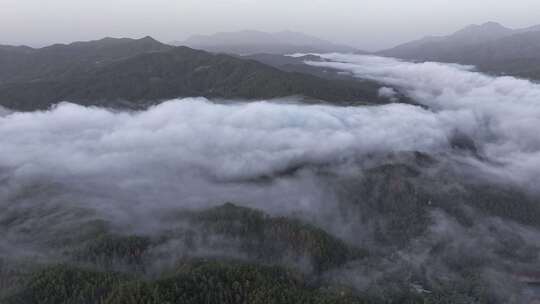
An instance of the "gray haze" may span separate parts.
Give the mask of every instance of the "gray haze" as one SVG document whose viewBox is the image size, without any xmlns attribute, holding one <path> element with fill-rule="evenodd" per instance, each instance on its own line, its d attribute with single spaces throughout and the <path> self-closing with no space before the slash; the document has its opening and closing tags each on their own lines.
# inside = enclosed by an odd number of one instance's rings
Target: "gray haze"
<svg viewBox="0 0 540 304">
<path fill-rule="evenodd" d="M 382 49 L 427 35 L 441 35 L 450 33 L 467 25 L 495 21 L 512 28 L 524 27 L 538 23 L 540 19 L 540 1 L 530 0 L 503 1 L 497 0 L 364 0 L 288 0 L 261 1 L 249 0 L 155 0 L 151 1 L 135 0 L 78 0 L 0 0 L 0 43 L 40 46 L 56 42 L 66 42 L 95 39 L 110 36 L 139 37 L 150 35 L 165 42 L 184 39 L 193 34 L 210 34 L 215 32 L 251 29 L 271 32 L 285 30 L 300 31 L 339 43 L 345 43 L 366 50 Z"/>
</svg>

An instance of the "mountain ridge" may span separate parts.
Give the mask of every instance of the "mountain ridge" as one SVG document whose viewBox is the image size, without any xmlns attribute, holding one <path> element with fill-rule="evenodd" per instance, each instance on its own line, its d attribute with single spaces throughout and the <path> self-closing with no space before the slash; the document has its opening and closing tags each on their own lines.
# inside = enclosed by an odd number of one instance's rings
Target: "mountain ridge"
<svg viewBox="0 0 540 304">
<path fill-rule="evenodd" d="M 139 39 L 107 37 L 103 39 L 65 44 L 55 44 L 41 48 L 17 47 L 8 47 L 0 48 L 0 85 L 14 82 L 33 81 L 55 78 L 70 78 L 79 73 L 83 73 L 96 66 L 104 65 L 119 59 L 130 57 L 141 53 L 168 50 L 173 48 L 150 37 L 146 37 Z"/>
<path fill-rule="evenodd" d="M 278 32 L 267 32 L 252 30 L 244 30 L 233 32 L 220 32 L 208 35 L 194 35 L 183 41 L 178 41 L 171 43 L 175 45 L 183 45 L 212 52 L 231 53 L 241 55 L 249 55 L 259 53 L 283 54 L 301 52 L 328 52 L 332 51 L 343 52 L 352 52 L 357 50 L 352 47 L 335 43 L 309 35 L 297 32 L 286 30 Z"/>
<path fill-rule="evenodd" d="M 11 109 L 27 111 L 45 109 L 58 102 L 68 101 L 84 105 L 144 107 L 164 100 L 185 97 L 199 97 L 248 100 L 298 96 L 304 97 L 311 101 L 323 101 L 341 104 L 356 103 L 388 103 L 389 101 L 379 96 L 378 91 L 382 85 L 368 81 L 343 81 L 335 79 L 326 79 L 307 73 L 289 72 L 252 60 L 237 58 L 222 54 L 214 54 L 185 47 L 172 47 L 147 37 L 137 40 L 105 38 L 101 40 L 86 42 L 78 42 L 67 45 L 55 45 L 38 50 L 32 54 L 17 54 L 24 59 L 17 61 L 0 53 L 0 67 L 9 67 L 17 73 L 0 75 L 5 76 L 4 83 L 0 83 L 0 105 Z"/>
<path fill-rule="evenodd" d="M 379 51 L 377 55 L 393 57 L 407 60 L 444 62 L 475 65 L 480 71 L 500 75 L 509 75 L 534 79 L 540 79 L 540 68 L 535 68 L 525 62 L 540 62 L 540 25 L 517 29 L 511 29 L 494 22 L 489 22 L 481 25 L 471 25 L 448 36 L 432 36 L 402 44 L 390 49 Z"/>
</svg>

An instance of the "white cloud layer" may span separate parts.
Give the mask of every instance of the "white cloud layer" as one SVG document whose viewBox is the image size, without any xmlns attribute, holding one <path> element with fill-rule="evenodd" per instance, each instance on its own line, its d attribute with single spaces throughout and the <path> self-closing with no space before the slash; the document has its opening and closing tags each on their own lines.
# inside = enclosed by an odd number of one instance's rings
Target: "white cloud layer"
<svg viewBox="0 0 540 304">
<path fill-rule="evenodd" d="M 474 139 L 489 159 L 503 165 L 499 170 L 502 174 L 534 187 L 540 183 L 540 137 L 537 130 L 540 126 L 540 85 L 526 80 L 509 77 L 494 77 L 472 71 L 473 67 L 430 62 L 424 63 L 414 63 L 402 61 L 396 59 L 370 56 L 335 54 L 321 55 L 330 61 L 322 62 L 307 62 L 312 65 L 330 67 L 349 72 L 355 76 L 383 82 L 403 89 L 409 96 L 433 110 L 435 117 L 443 117 L 461 131 Z"/>
<path fill-rule="evenodd" d="M 369 154 L 382 154 L 393 151 L 448 151 L 448 138 L 454 124 L 445 117 L 415 106 L 396 104 L 374 107 L 341 107 L 270 102 L 216 104 L 200 97 L 168 101 L 142 112 L 117 112 L 106 109 L 63 103 L 48 111 L 3 113 L 0 117 L 0 137 L 4 139 L 0 149 L 0 202 L 1 209 L 13 203 L 31 206 L 37 202 L 42 205 L 90 208 L 116 223 L 153 225 L 151 214 L 179 208 L 204 207 L 230 201 L 259 208 L 273 213 L 288 214 L 299 211 L 316 216 L 324 216 L 324 210 L 335 209 L 333 193 L 321 178 L 303 170 L 293 176 L 285 174 L 292 169 L 314 166 L 346 167 Z M 270 183 L 260 183 L 261 178 L 281 175 Z"/>
<path fill-rule="evenodd" d="M 272 214 L 300 217 L 356 245 L 369 244 L 374 230 L 369 218 L 362 218 L 363 204 L 356 203 L 365 199 L 368 204 L 386 196 L 382 189 L 361 183 L 363 161 L 394 152 L 419 151 L 437 155 L 438 163 L 425 170 L 430 171 L 421 181 L 436 180 L 423 185 L 435 193 L 442 192 L 441 204 L 461 204 L 458 193 L 454 202 L 452 179 L 445 180 L 445 166 L 461 169 L 456 159 L 474 165 L 473 180 L 490 171 L 536 191 L 540 177 L 540 85 L 508 77 L 495 78 L 473 72 L 467 67 L 434 63 L 414 64 L 386 58 L 332 54 L 323 56 L 331 61 L 310 64 L 341 69 L 357 76 L 387 83 L 428 107 L 400 104 L 376 106 L 341 107 L 273 101 L 214 103 L 203 98 L 190 98 L 168 101 L 144 111 L 126 112 L 62 103 L 47 111 L 21 113 L 0 109 L 0 258 L 11 257 L 39 259 L 58 258 L 51 244 L 68 236 L 75 237 L 103 219 L 117 231 L 132 233 L 162 233 L 180 224 L 174 215 L 181 208 L 203 208 L 231 202 L 264 210 Z M 504 247 L 518 245 L 514 251 L 520 252 L 539 239 L 538 230 L 502 219 L 493 219 L 486 215 L 474 219 L 472 227 L 465 227 L 441 211 L 432 212 L 433 224 L 424 237 L 411 241 L 410 246 L 387 261 L 372 265 L 349 265 L 335 276 L 362 290 L 382 274 L 394 273 L 395 267 L 412 264 L 423 271 L 428 267 L 435 277 L 452 273 L 433 248 L 448 244 L 446 252 L 461 257 L 465 251 L 490 263 L 490 270 L 498 270 L 503 264 L 495 253 L 501 239 Z M 483 157 L 452 148 L 451 140 L 457 133 L 473 139 Z M 172 243 L 162 251 L 165 257 L 184 253 L 179 244 Z M 385 87 L 380 94 L 394 97 L 399 93 Z M 389 183 L 401 188 L 398 176 L 391 176 Z M 536 256 L 526 267 L 539 265 Z M 504 276 L 499 282 L 507 282 L 511 279 Z M 496 290 L 508 291 L 508 285 Z M 420 193 L 418 200 L 426 198 Z"/>
<path fill-rule="evenodd" d="M 413 106 L 396 104 L 377 107 L 338 107 L 319 105 L 278 104 L 269 102 L 241 103 L 225 105 L 212 103 L 204 99 L 189 99 L 169 101 L 143 112 L 129 113 L 120 113 L 98 108 L 88 108 L 64 102 L 48 112 L 14 113 L 0 118 L 0 136 L 5 139 L 0 152 L 0 167 L 13 169 L 15 175 L 37 174 L 88 175 L 130 170 L 156 164 L 180 170 L 200 170 L 217 179 L 240 179 L 256 177 L 287 169 L 292 166 L 306 164 L 326 164 L 360 156 L 367 153 L 405 150 L 440 151 L 449 146 L 447 137 L 453 127 L 446 117 Z"/>
<path fill-rule="evenodd" d="M 328 105 L 306 105 L 274 101 L 213 103 L 203 98 L 172 100 L 140 112 L 122 112 L 63 103 L 47 111 L 24 113 L 0 111 L 0 203 L 0 209 L 14 203 L 30 206 L 37 201 L 54 205 L 88 207 L 117 222 L 153 225 L 149 213 L 166 212 L 171 208 L 216 205 L 229 201 L 260 208 L 273 213 L 305 212 L 315 216 L 325 216 L 324 212 L 335 209 L 335 193 L 329 189 L 328 181 L 307 170 L 300 170 L 294 175 L 286 174 L 292 169 L 314 166 L 344 169 L 361 159 L 390 152 L 415 151 L 456 155 L 449 142 L 456 132 L 470 136 L 487 159 L 463 158 L 475 163 L 482 172 L 491 171 L 531 189 L 540 183 L 540 137 L 536 135 L 540 120 L 540 85 L 508 77 L 496 78 L 472 72 L 466 67 L 433 63 L 415 64 L 384 58 L 332 54 L 324 56 L 333 62 L 311 63 L 349 71 L 357 76 L 382 81 L 399 88 L 430 109 L 400 103 L 379 106 L 339 107 Z M 265 177 L 281 176 L 269 183 Z"/>
</svg>

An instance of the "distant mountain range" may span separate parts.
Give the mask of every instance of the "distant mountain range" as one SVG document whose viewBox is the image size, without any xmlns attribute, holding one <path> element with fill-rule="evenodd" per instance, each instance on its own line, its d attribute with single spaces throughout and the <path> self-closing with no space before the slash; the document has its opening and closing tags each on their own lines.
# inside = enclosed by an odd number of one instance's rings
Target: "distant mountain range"
<svg viewBox="0 0 540 304">
<path fill-rule="evenodd" d="M 30 82 L 45 80 L 55 80 L 72 78 L 88 71 L 103 67 L 116 61 L 131 57 L 142 53 L 172 50 L 172 46 L 166 45 L 155 40 L 150 37 L 139 39 L 124 39 L 106 38 L 97 41 L 79 42 L 68 44 L 57 44 L 42 48 L 36 49 L 24 46 L 0 46 L 0 84 L 19 81 Z"/>
<path fill-rule="evenodd" d="M 300 73 L 277 68 L 246 58 L 240 58 L 222 54 L 214 54 L 185 47 L 174 47 L 159 42 L 149 37 L 139 39 L 122 39 L 106 38 L 98 41 L 78 42 L 67 45 L 55 45 L 39 49 L 5 46 L 0 47 L 0 105 L 11 109 L 22 110 L 44 109 L 61 101 L 68 101 L 86 105 L 100 105 L 139 108 L 171 98 L 201 96 L 212 98 L 239 99 L 262 99 L 283 97 L 295 95 L 302 96 L 308 101 L 323 101 L 335 103 L 363 102 L 368 103 L 385 103 L 389 101 L 379 96 L 380 84 L 369 81 L 345 81 L 337 79 L 324 79 L 312 73 Z"/>
<path fill-rule="evenodd" d="M 494 22 L 490 22 L 480 25 L 471 25 L 448 36 L 428 37 L 400 45 L 394 48 L 379 52 L 378 55 L 395 57 L 410 60 L 427 61 L 450 62 L 477 66 L 481 71 L 498 74 L 505 74 L 536 79 L 540 79 L 540 25 L 519 29 L 511 29 Z"/>
<path fill-rule="evenodd" d="M 224 32 L 206 36 L 202 35 L 193 36 L 184 41 L 178 42 L 173 42 L 174 45 L 181 45 L 212 52 L 225 53 L 243 55 L 248 55 L 260 53 L 279 54 L 304 53 L 311 52 L 353 52 L 357 50 L 349 46 L 337 44 L 298 32 L 286 31 L 274 33 L 269 33 L 258 31 L 240 31 L 238 32 Z"/>
</svg>

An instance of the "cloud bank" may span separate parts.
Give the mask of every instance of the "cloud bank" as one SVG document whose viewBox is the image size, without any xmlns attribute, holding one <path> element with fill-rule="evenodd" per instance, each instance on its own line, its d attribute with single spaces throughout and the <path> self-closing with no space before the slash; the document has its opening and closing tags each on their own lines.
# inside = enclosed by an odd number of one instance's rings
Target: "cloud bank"
<svg viewBox="0 0 540 304">
<path fill-rule="evenodd" d="M 249 178 L 280 171 L 296 164 L 313 163 L 326 164 L 360 156 L 367 153 L 414 150 L 432 152 L 448 148 L 448 135 L 454 126 L 444 115 L 437 115 L 417 107 L 396 104 L 378 107 L 354 107 L 312 106 L 258 102 L 246 104 L 215 104 L 201 98 L 170 101 L 143 112 L 120 113 L 98 108 L 88 108 L 66 103 L 60 104 L 50 111 L 29 113 L 12 113 L 0 119 L 0 134 L 5 140 L 0 151 L 0 166 L 13 171 L 14 176 L 38 174 L 69 175 L 91 175 L 106 172 L 125 171 L 158 163 L 167 164 L 168 169 L 187 170 L 199 170 L 219 179 Z"/>
<path fill-rule="evenodd" d="M 5 139 L 0 149 L 0 197 L 6 202 L 21 200 L 19 193 L 30 193 L 29 201 L 37 199 L 92 209 L 115 222 L 133 223 L 147 215 L 148 210 L 159 212 L 173 208 L 202 208 L 228 201 L 252 204 L 267 211 L 289 214 L 298 211 L 313 213 L 332 208 L 330 194 L 321 180 L 309 172 L 299 171 L 293 176 L 287 176 L 302 168 L 319 167 L 353 168 L 366 156 L 403 151 L 444 152 L 450 148 L 449 137 L 455 128 L 454 123 L 443 115 L 436 115 L 419 107 L 397 104 L 375 107 L 343 107 L 267 102 L 216 104 L 201 97 L 169 101 L 142 112 L 117 112 L 106 109 L 63 103 L 48 111 L 28 113 L 8 113 L 0 118 L 0 136 Z M 270 177 L 270 183 L 256 183 Z"/>
<path fill-rule="evenodd" d="M 429 62 L 423 63 L 414 63 L 402 61 L 396 59 L 371 56 L 335 54 L 326 54 L 320 56 L 329 61 L 319 62 L 306 62 L 311 65 L 332 68 L 349 72 L 356 77 L 371 79 L 399 87 L 414 100 L 429 107 L 436 116 L 443 116 L 452 121 L 459 131 L 472 137 L 489 159 L 503 165 L 498 168 L 500 174 L 505 175 L 533 188 L 540 183 L 540 138 L 536 131 L 540 125 L 540 85 L 526 80 L 509 77 L 493 77 L 477 72 L 470 66 Z"/>
<path fill-rule="evenodd" d="M 259 101 L 247 103 L 228 101 L 218 103 L 202 98 L 187 98 L 168 101 L 143 111 L 123 111 L 61 103 L 47 111 L 19 113 L 0 109 L 0 255 L 0 259 L 12 256 L 58 260 L 58 253 L 48 251 L 77 237 L 86 238 L 102 225 L 116 232 L 131 234 L 159 234 L 181 224 L 172 215 L 183 209 L 202 209 L 228 202 L 263 210 L 272 215 L 285 215 L 306 220 L 355 246 L 364 246 L 380 254 L 329 274 L 332 279 L 342 278 L 359 290 L 371 289 L 372 278 L 381 278 L 384 287 L 387 277 L 406 280 L 394 271 L 421 272 L 429 268 L 423 275 L 435 283 L 439 273 L 459 273 L 448 266 L 466 256 L 477 269 L 508 274 L 518 268 L 538 265 L 538 249 L 527 241 L 539 239 L 538 229 L 526 222 L 484 213 L 466 199 L 490 200 L 496 197 L 499 184 L 485 188 L 467 188 L 469 181 L 500 179 L 536 192 L 540 177 L 540 138 L 535 134 L 540 122 L 540 86 L 527 81 L 506 77 L 496 78 L 476 73 L 469 67 L 434 63 L 414 64 L 387 58 L 332 54 L 321 56 L 330 61 L 309 63 L 339 69 L 359 77 L 380 81 L 402 90 L 381 89 L 380 95 L 400 97 L 403 93 L 427 107 L 396 103 L 378 106 L 339 107 L 328 105 L 308 105 L 288 100 Z M 184 252 L 179 244 L 172 242 L 161 248 L 160 254 L 176 257 Z M 424 224 L 429 228 L 421 234 L 411 233 L 393 225 L 409 220 L 407 228 Z M 394 231 L 388 244 L 377 246 L 376 231 Z M 531 202 L 520 192 L 506 192 L 504 188 L 501 193 L 525 205 Z M 411 167 L 396 166 L 368 172 L 379 164 L 400 163 L 400 158 Z M 496 251 L 510 251 L 513 257 L 505 259 Z M 457 181 L 450 168 L 464 171 Z M 392 245 L 394 239 L 406 239 L 406 245 Z M 435 247 L 444 249 L 445 254 L 432 252 Z M 217 252 L 233 256 L 237 253 L 233 247 L 231 252 Z M 472 221 L 469 227 L 459 220 Z M 468 194 L 479 189 L 478 196 Z M 425 153 L 414 157 L 414 151 Z"/>
<path fill-rule="evenodd" d="M 264 187 L 251 183 L 265 178 L 285 175 L 301 168 L 323 166 L 348 168 L 371 156 L 403 151 L 418 151 L 430 154 L 444 153 L 461 157 L 453 148 L 456 135 L 469 141 L 482 154 L 480 158 L 465 154 L 463 159 L 472 163 L 482 172 L 489 172 L 533 190 L 540 181 L 540 137 L 535 133 L 540 121 L 540 86 L 529 81 L 506 77 L 495 78 L 472 71 L 471 67 L 434 63 L 410 63 L 388 58 L 335 54 L 321 55 L 328 61 L 307 63 L 343 70 L 359 77 L 380 81 L 399 88 L 416 101 L 425 104 L 427 108 L 402 104 L 363 107 L 341 107 L 273 101 L 244 103 L 229 101 L 218 104 L 202 98 L 172 100 L 140 112 L 120 112 L 107 109 L 62 103 L 47 111 L 20 113 L 0 110 L 0 135 L 3 139 L 0 154 L 1 195 L 8 201 L 13 194 L 44 180 L 54 185 L 66 185 L 89 205 L 109 216 L 119 213 L 126 217 L 137 217 L 138 208 L 116 212 L 112 206 L 149 205 L 154 208 L 206 206 L 226 201 L 257 202 L 264 201 L 263 208 L 272 211 L 312 210 L 321 206 L 328 195 L 319 184 L 320 180 L 308 174 L 275 179 Z M 383 87 L 380 94 L 398 94 Z"/>
</svg>

